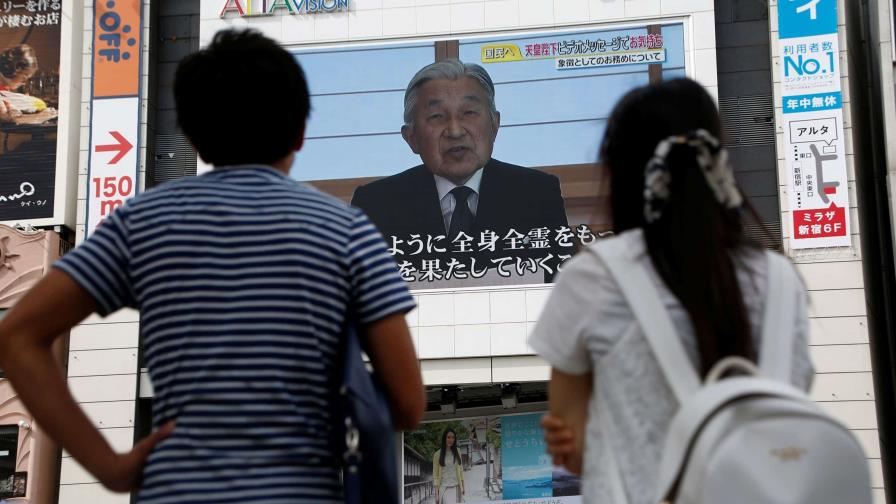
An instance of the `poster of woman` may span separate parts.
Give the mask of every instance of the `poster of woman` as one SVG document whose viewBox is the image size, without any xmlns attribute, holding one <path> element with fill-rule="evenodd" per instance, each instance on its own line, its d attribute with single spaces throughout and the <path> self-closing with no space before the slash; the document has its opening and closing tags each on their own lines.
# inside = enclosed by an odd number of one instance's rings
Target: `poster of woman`
<svg viewBox="0 0 896 504">
<path fill-rule="evenodd" d="M 543 433 L 538 423 L 541 413 L 479 417 L 423 423 L 416 431 L 404 433 L 404 504 L 510 503 L 523 501 L 532 504 L 581 504 L 579 478 L 552 466 L 550 457 L 544 452 Z"/>
<path fill-rule="evenodd" d="M 433 455 L 433 463 L 435 495 L 435 499 L 438 504 L 460 503 L 465 501 L 463 497 L 465 493 L 463 474 L 463 464 L 457 445 L 457 434 L 452 428 L 446 427 L 443 432 L 441 446 Z"/>
</svg>

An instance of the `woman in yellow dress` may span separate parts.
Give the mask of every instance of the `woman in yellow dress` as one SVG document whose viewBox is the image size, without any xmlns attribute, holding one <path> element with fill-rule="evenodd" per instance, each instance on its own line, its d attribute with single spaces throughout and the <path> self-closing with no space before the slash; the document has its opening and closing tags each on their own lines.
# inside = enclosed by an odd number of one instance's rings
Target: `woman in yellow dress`
<svg viewBox="0 0 896 504">
<path fill-rule="evenodd" d="M 464 502 L 463 497 L 465 491 L 463 477 L 463 463 L 458 449 L 456 445 L 457 437 L 456 432 L 450 428 L 446 428 L 442 435 L 441 448 L 433 454 L 433 467 L 436 504 L 451 504 Z"/>
</svg>

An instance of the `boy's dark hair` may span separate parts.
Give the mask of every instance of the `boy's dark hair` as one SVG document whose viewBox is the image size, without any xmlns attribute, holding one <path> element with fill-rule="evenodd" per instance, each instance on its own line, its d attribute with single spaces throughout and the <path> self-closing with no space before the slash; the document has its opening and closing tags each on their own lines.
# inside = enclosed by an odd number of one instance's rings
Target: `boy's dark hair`
<svg viewBox="0 0 896 504">
<path fill-rule="evenodd" d="M 225 30 L 217 33 L 209 46 L 185 58 L 178 66 L 175 77 L 174 92 L 179 124 L 204 161 L 217 166 L 241 164 L 271 164 L 290 154 L 303 134 L 310 107 L 308 88 L 303 71 L 294 57 L 272 40 L 253 30 Z"/>
</svg>

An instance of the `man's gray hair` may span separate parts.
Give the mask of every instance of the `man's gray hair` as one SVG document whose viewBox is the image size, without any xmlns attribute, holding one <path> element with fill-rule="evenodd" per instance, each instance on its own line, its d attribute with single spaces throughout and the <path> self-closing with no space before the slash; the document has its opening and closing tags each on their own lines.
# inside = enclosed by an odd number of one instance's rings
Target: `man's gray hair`
<svg viewBox="0 0 896 504">
<path fill-rule="evenodd" d="M 493 122 L 496 120 L 497 114 L 494 85 L 488 73 L 482 66 L 472 63 L 464 63 L 457 59 L 452 58 L 439 61 L 426 66 L 416 73 L 408 85 L 404 97 L 404 122 L 406 126 L 413 126 L 414 113 L 420 88 L 426 83 L 433 80 L 441 79 L 454 81 L 462 77 L 470 77 L 478 83 L 486 94 L 487 102 Z"/>
</svg>

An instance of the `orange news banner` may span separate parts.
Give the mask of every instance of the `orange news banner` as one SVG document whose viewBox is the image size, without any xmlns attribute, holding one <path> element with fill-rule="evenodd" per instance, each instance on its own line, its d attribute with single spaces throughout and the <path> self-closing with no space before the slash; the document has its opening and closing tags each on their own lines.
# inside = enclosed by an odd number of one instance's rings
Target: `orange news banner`
<svg viewBox="0 0 896 504">
<path fill-rule="evenodd" d="M 141 18 L 141 0 L 99 0 L 94 3 L 95 13 L 93 47 L 93 98 L 137 96 L 139 92 L 140 76 Z"/>
</svg>

